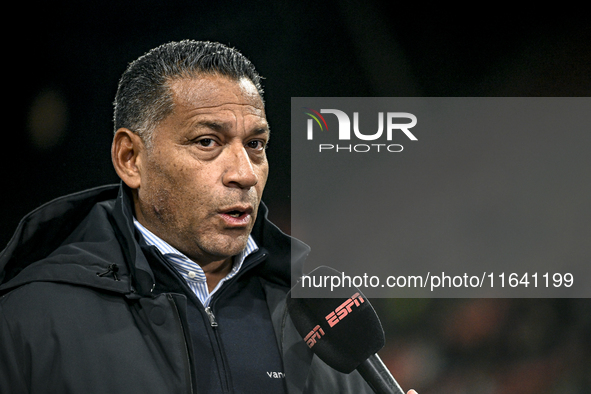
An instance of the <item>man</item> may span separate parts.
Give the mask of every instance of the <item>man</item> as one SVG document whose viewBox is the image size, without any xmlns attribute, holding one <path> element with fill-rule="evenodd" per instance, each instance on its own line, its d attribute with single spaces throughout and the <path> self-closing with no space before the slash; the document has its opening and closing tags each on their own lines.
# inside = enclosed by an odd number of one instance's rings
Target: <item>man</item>
<svg viewBox="0 0 591 394">
<path fill-rule="evenodd" d="M 270 136 L 259 77 L 251 63 L 236 51 L 218 43 L 184 41 L 162 45 L 131 63 L 121 78 L 115 101 L 115 132 L 111 151 L 113 164 L 122 181 L 120 186 L 105 186 L 56 199 L 26 216 L 0 258 L 0 393 L 80 392 L 89 393 L 350 393 L 372 392 L 356 372 L 347 376 L 334 371 L 312 355 L 286 315 L 285 296 L 290 287 L 290 263 L 300 264 L 309 251 L 305 245 L 287 236 L 265 218 L 267 211 L 261 199 L 269 171 L 265 151 Z"/>
</svg>

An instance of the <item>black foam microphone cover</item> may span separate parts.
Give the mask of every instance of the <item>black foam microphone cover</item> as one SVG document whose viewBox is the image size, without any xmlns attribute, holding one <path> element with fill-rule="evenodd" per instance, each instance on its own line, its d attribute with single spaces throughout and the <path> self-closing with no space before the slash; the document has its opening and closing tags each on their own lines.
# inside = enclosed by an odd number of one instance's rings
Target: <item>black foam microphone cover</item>
<svg viewBox="0 0 591 394">
<path fill-rule="evenodd" d="M 302 298 L 298 296 L 307 294 L 304 286 L 310 286 L 311 280 L 307 282 L 301 279 L 288 294 L 287 301 L 287 308 L 296 329 L 314 353 L 329 366 L 342 373 L 351 373 L 362 363 L 379 351 L 385 344 L 384 332 L 380 321 L 375 311 L 369 301 L 357 287 L 351 285 L 346 297 L 335 298 L 329 286 L 314 289 L 314 298 Z M 329 267 L 321 266 L 312 271 L 306 276 L 320 278 L 334 276 L 342 276 L 340 272 Z M 292 297 L 293 293 L 297 293 L 298 297 Z"/>
</svg>

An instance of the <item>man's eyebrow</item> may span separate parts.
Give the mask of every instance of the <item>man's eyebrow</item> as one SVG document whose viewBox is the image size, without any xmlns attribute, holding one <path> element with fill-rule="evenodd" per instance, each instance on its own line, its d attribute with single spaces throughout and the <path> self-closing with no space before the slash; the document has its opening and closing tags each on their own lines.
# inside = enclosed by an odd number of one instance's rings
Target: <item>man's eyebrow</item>
<svg viewBox="0 0 591 394">
<path fill-rule="evenodd" d="M 215 131 L 221 132 L 227 129 L 231 128 L 232 122 L 224 122 L 209 120 L 199 120 L 195 125 L 195 127 L 205 127 Z M 266 122 L 260 124 L 253 128 L 253 130 L 251 134 L 255 135 L 266 134 L 270 134 L 270 130 L 268 125 Z"/>
<path fill-rule="evenodd" d="M 228 124 L 225 122 L 214 121 L 208 120 L 200 120 L 194 125 L 197 127 L 206 127 L 213 130 L 217 131 L 221 131 L 227 128 L 228 128 Z"/>
<path fill-rule="evenodd" d="M 255 130 L 251 133 L 254 135 L 266 134 L 270 135 L 270 129 L 268 125 L 266 124 L 265 124 L 261 126 L 254 129 Z"/>
</svg>

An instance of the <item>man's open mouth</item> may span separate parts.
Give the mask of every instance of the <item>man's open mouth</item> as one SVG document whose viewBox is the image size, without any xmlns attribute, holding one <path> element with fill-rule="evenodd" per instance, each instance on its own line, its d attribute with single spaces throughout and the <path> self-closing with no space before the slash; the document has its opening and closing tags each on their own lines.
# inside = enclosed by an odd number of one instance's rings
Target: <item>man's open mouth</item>
<svg viewBox="0 0 591 394">
<path fill-rule="evenodd" d="M 221 216 L 225 219 L 227 225 L 234 226 L 243 226 L 249 223 L 251 219 L 251 214 L 254 210 L 249 206 L 239 207 L 231 207 L 220 212 Z"/>
<path fill-rule="evenodd" d="M 232 217 L 237 218 L 238 218 L 244 214 L 246 212 L 235 210 L 233 210 L 226 213 L 226 214 Z"/>
</svg>

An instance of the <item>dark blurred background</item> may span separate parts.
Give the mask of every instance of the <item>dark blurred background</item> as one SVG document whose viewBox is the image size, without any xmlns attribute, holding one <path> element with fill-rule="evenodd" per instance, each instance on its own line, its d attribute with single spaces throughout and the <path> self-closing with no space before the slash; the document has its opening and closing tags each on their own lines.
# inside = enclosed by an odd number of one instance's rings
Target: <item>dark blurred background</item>
<svg viewBox="0 0 591 394">
<path fill-rule="evenodd" d="M 40 204 L 67 193 L 118 181 L 110 161 L 112 103 L 119 77 L 129 62 L 161 43 L 185 38 L 217 41 L 233 46 L 250 58 L 264 77 L 265 99 L 273 136 L 268 153 L 272 168 L 264 199 L 271 208 L 271 219 L 290 232 L 290 159 L 289 150 L 290 98 L 300 96 L 588 96 L 591 91 L 591 30 L 582 10 L 568 17 L 526 18 L 506 12 L 483 15 L 484 8 L 472 13 L 429 9 L 429 14 L 383 1 L 214 2 L 145 0 L 110 2 L 60 2 L 16 5 L 6 14 L 11 29 L 4 42 L 5 82 L 10 111 L 6 113 L 3 152 L 0 243 L 5 246 L 22 216 Z M 591 300 L 553 299 L 381 299 L 373 301 L 387 333 L 387 345 L 380 354 L 404 388 L 414 387 L 421 393 L 521 393 L 591 393 Z"/>
</svg>

